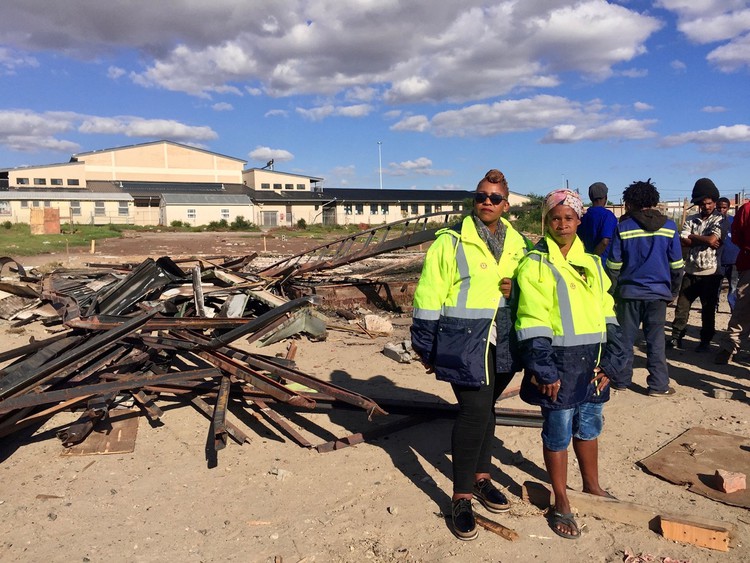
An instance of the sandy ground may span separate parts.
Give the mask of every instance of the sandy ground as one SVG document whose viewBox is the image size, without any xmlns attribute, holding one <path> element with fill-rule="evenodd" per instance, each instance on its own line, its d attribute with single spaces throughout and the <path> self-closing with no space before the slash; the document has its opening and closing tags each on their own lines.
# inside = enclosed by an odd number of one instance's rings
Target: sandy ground
<svg viewBox="0 0 750 563">
<path fill-rule="evenodd" d="M 600 469 L 602 484 L 620 499 L 684 515 L 720 520 L 737 525 L 736 546 L 726 553 L 670 541 L 647 529 L 579 515 L 584 534 L 577 542 L 555 537 L 539 510 L 521 501 L 521 485 L 526 480 L 546 481 L 538 428 L 497 426 L 493 477 L 507 492 L 514 505 L 509 514 L 491 515 L 478 505 L 477 511 L 519 532 L 519 540 L 511 542 L 481 528 L 478 540 L 465 543 L 454 538 L 444 517 L 450 499 L 450 420 L 427 422 L 368 443 L 324 454 L 300 447 L 272 425 L 258 420 L 235 404 L 234 417 L 253 439 L 241 447 L 232 441 L 219 455 L 218 467 L 209 468 L 204 454 L 209 422 L 190 407 L 167 403 L 160 427 L 141 419 L 134 453 L 67 457 L 54 433 L 78 415 L 60 413 L 34 432 L 22 432 L 0 440 L 0 561 L 175 561 L 198 562 L 227 561 L 385 561 L 623 561 L 625 551 L 692 561 L 750 561 L 749 511 L 707 499 L 644 472 L 635 464 L 692 427 L 700 426 L 742 436 L 750 436 L 747 365 L 714 366 L 711 354 L 695 354 L 699 312 L 692 313 L 687 350 L 670 352 L 671 375 L 678 393 L 669 399 L 645 396 L 644 352 L 637 348 L 634 386 L 630 391 L 616 392 L 605 410 L 606 424 L 600 440 Z M 408 338 L 409 316 L 389 315 L 395 326 L 393 335 L 372 338 L 332 330 L 324 343 L 299 339 L 296 360 L 300 370 L 366 395 L 417 400 L 452 399 L 448 386 L 427 375 L 418 363 L 400 364 L 382 354 L 383 345 Z M 336 410 L 315 414 L 287 412 L 292 424 L 315 444 L 365 430 L 394 418 L 392 414 L 369 423 L 365 413 Z M 16 330 L 0 323 L 0 350 L 12 349 L 45 332 L 38 323 Z M 571 456 L 569 485 L 580 491 L 580 473 Z M 713 399 L 712 390 L 717 387 L 733 391 L 732 399 Z M 529 408 L 516 397 L 501 402 L 502 407 Z M 725 302 L 716 326 L 725 328 L 728 316 Z M 286 342 L 261 350 L 269 353 L 286 352 Z M 259 248 L 260 241 L 244 239 L 247 249 Z"/>
</svg>

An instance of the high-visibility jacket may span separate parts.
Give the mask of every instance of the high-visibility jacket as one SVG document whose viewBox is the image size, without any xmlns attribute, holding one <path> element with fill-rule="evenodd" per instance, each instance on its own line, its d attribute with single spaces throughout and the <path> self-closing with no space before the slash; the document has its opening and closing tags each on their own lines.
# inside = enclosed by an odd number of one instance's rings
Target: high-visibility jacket
<svg viewBox="0 0 750 563">
<path fill-rule="evenodd" d="M 413 302 L 412 346 L 425 364 L 432 367 L 438 379 L 466 386 L 478 387 L 489 381 L 487 361 L 493 322 L 496 326 L 496 373 L 508 373 L 514 370 L 512 354 L 515 348 L 512 313 L 508 301 L 501 295 L 500 284 L 503 278 L 513 278 L 519 261 L 530 246 L 524 237 L 502 218 L 506 231 L 503 253 L 498 263 L 479 236 L 472 217 L 468 216 L 458 225 L 438 231 L 436 240 L 428 250 Z"/>
<path fill-rule="evenodd" d="M 596 385 L 592 383 L 594 368 L 598 366 L 609 378 L 618 373 L 625 357 L 614 309 L 614 301 L 609 292 L 610 283 L 598 256 L 586 253 L 582 242 L 577 237 L 565 258 L 557 245 L 548 235 L 519 263 L 517 278 L 520 293 L 515 326 L 525 370 L 520 396 L 527 402 L 553 409 L 571 408 L 586 401 L 606 401 L 609 397 L 609 387 L 595 396 Z M 561 384 L 555 403 L 538 390 L 537 384 L 550 384 L 559 380 Z"/>
</svg>

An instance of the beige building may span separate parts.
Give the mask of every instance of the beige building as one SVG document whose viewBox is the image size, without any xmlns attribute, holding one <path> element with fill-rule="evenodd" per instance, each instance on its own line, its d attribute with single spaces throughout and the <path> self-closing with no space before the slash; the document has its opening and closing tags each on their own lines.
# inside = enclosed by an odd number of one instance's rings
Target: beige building
<svg viewBox="0 0 750 563">
<path fill-rule="evenodd" d="M 106 194 L 82 192 L 48 191 L 14 191 L 0 192 L 0 222 L 9 221 L 16 223 L 25 223 L 30 224 L 31 210 L 38 208 L 55 208 L 60 210 L 60 223 L 99 224 L 136 224 L 132 195 L 125 193 L 118 193 Z"/>
<path fill-rule="evenodd" d="M 224 221 L 229 224 L 241 217 L 249 222 L 253 222 L 254 205 L 247 195 L 195 194 L 169 194 L 162 194 L 160 210 L 160 224 L 169 226 L 176 221 L 193 226 L 208 225 L 209 223 Z"/>
</svg>

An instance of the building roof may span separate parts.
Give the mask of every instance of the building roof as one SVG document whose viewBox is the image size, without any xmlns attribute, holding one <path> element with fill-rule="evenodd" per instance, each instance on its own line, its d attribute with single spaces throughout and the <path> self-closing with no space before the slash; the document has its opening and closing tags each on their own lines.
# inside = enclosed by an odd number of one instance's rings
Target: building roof
<svg viewBox="0 0 750 563">
<path fill-rule="evenodd" d="M 55 163 L 39 165 L 26 165 L 17 167 L 7 168 L 0 168 L 0 172 L 9 172 L 13 171 L 20 172 L 27 170 L 31 170 L 43 168 L 59 167 L 74 166 L 83 166 L 83 162 L 66 162 L 62 163 Z"/>
<path fill-rule="evenodd" d="M 262 168 L 254 167 L 243 170 L 243 173 L 254 171 L 267 172 L 276 175 L 293 177 L 309 179 L 311 182 L 316 183 L 321 182 L 325 179 L 319 177 L 315 177 L 308 175 L 291 173 L 279 171 L 263 167 Z"/>
<path fill-rule="evenodd" d="M 125 193 L 108 193 L 81 191 L 69 191 L 61 189 L 57 190 L 37 191 L 24 191 L 12 190 L 0 192 L 0 200 L 39 200 L 64 201 L 133 201 L 133 197 L 129 194 Z"/>
<path fill-rule="evenodd" d="M 214 152 L 188 145 L 167 140 L 157 140 L 159 141 L 154 141 L 122 146 L 77 153 L 72 155 L 71 161 L 75 161 L 80 157 L 105 152 L 142 147 L 159 144 L 168 144 L 180 147 L 194 151 L 201 152 L 244 163 L 248 162 L 242 159 Z"/>
<path fill-rule="evenodd" d="M 88 182 L 88 184 L 104 190 L 106 188 L 101 184 L 108 184 L 112 189 L 130 194 L 136 197 L 151 197 L 169 193 L 192 194 L 245 194 L 250 190 L 242 184 L 228 183 L 170 182 L 106 181 L 108 182 Z"/>
<path fill-rule="evenodd" d="M 252 204 L 250 199 L 247 195 L 227 194 L 210 194 L 164 193 L 161 198 L 166 204 L 181 205 L 179 204 L 190 205 L 241 205 L 248 206 Z"/>
</svg>

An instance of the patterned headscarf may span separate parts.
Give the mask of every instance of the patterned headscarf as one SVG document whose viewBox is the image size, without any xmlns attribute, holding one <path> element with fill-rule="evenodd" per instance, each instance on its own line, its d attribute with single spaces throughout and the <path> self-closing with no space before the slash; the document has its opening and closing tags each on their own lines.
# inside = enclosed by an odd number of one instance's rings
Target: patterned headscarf
<svg viewBox="0 0 750 563">
<path fill-rule="evenodd" d="M 542 213 L 542 232 L 544 235 L 545 229 L 545 221 L 548 214 L 553 208 L 559 205 L 566 205 L 572 208 L 580 219 L 583 214 L 584 204 L 579 194 L 568 189 L 558 189 L 547 194 L 544 199 Z"/>
</svg>

